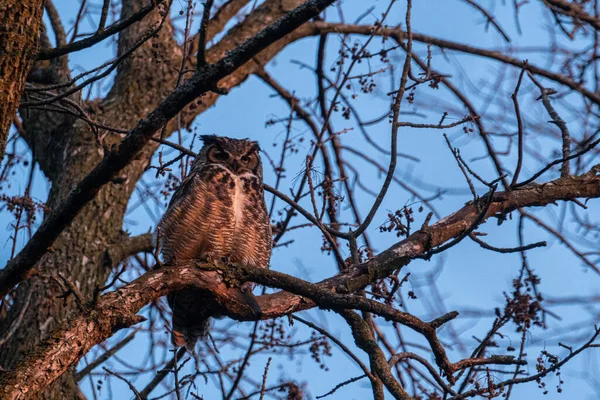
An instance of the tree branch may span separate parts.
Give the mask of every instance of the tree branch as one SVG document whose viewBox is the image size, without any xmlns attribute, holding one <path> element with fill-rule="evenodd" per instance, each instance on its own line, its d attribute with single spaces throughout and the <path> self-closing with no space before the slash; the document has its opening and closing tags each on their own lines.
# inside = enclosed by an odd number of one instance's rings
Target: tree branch
<svg viewBox="0 0 600 400">
<path fill-rule="evenodd" d="M 188 104 L 202 94 L 212 90 L 220 80 L 229 75 L 261 51 L 298 27 L 335 1 L 333 0 L 310 0 L 298 7 L 267 27 L 255 36 L 247 40 L 219 61 L 201 68 L 188 80 L 182 84 L 163 100 L 160 105 L 132 129 L 116 150 L 110 152 L 75 188 L 53 211 L 44 221 L 32 238 L 18 255 L 8 263 L 0 273 L 0 296 L 4 296 L 12 287 L 31 275 L 31 269 L 61 233 L 73 220 L 81 209 L 94 198 L 100 189 L 131 162 L 155 133 Z"/>
<path fill-rule="evenodd" d="M 542 2 L 549 6 L 552 10 L 556 10 L 560 13 L 585 22 L 591 26 L 596 30 L 600 30 L 600 20 L 589 14 L 585 10 L 582 5 L 564 0 L 542 0 Z"/>
<path fill-rule="evenodd" d="M 119 244 L 107 249 L 107 256 L 110 258 L 106 261 L 110 264 L 110 267 L 114 267 L 127 258 L 138 253 L 145 252 L 152 252 L 155 247 L 153 243 L 153 237 L 152 232 L 135 236 L 127 236 L 122 239 Z"/>
<path fill-rule="evenodd" d="M 371 312 L 401 323 L 424 335 L 432 347 L 438 366 L 443 369 L 449 379 L 457 366 L 449 362 L 435 332 L 438 327 L 456 316 L 454 312 L 427 323 L 416 317 L 372 300 L 350 294 L 408 264 L 411 260 L 427 252 L 431 246 L 439 246 L 469 229 L 480 215 L 481 201 L 469 203 L 461 209 L 430 226 L 426 232 L 416 232 L 365 263 L 355 266 L 317 284 L 310 283 L 275 271 L 243 266 L 201 269 L 192 264 L 161 269 L 146 274 L 127 285 L 100 297 L 96 305 L 74 316 L 39 347 L 28 355 L 16 369 L 0 375 L 0 397 L 9 399 L 20 392 L 30 395 L 44 388 L 58 377 L 96 344 L 105 340 L 118 330 L 140 322 L 144 319 L 136 314 L 145 305 L 170 292 L 193 286 L 211 291 L 230 317 L 241 320 L 271 319 L 314 307 L 354 309 Z M 600 197 L 600 176 L 587 174 L 582 176 L 563 178 L 540 185 L 532 184 L 517 190 L 496 193 L 482 221 L 494 215 L 503 219 L 505 214 L 522 207 L 543 206 L 561 200 Z M 242 281 L 250 281 L 285 290 L 276 293 L 255 298 L 262 313 L 257 316 L 254 307 L 249 306 L 245 297 L 240 297 L 239 290 L 232 290 L 226 283 L 232 279 Z"/>
<path fill-rule="evenodd" d="M 94 35 L 84 39 L 54 48 L 44 48 L 39 51 L 37 57 L 38 60 L 48 60 L 77 51 L 88 48 L 121 31 L 136 22 L 141 20 L 160 4 L 165 2 L 165 0 L 158 1 L 153 1 L 148 5 L 138 11 L 128 18 L 117 22 L 105 29 L 100 30 Z"/>
<path fill-rule="evenodd" d="M 525 64 L 523 60 L 511 57 L 498 51 L 489 50 L 438 38 L 423 34 L 412 32 L 412 39 L 415 41 L 430 44 L 445 49 L 453 50 L 461 52 L 491 59 L 520 68 L 527 66 L 527 70 L 533 74 L 541 76 L 559 83 L 579 92 L 594 103 L 600 105 L 600 94 L 594 92 L 585 88 L 579 83 L 562 74 L 555 73 L 529 63 Z M 373 26 L 367 25 L 362 25 L 340 24 L 317 21 L 318 22 L 311 23 L 307 29 L 312 29 L 312 35 L 317 35 L 328 32 L 344 34 L 373 35 Z M 406 37 L 407 33 L 397 28 L 378 28 L 376 32 L 378 35 L 390 37 L 399 42 Z"/>
<path fill-rule="evenodd" d="M 391 392 L 395 399 L 404 400 L 411 400 L 412 398 L 404 389 L 391 373 L 389 365 L 381 349 L 377 344 L 373 336 L 369 325 L 356 313 L 352 311 L 344 310 L 339 313 L 346 321 L 350 325 L 354 339 L 358 347 L 367 353 L 369 357 L 372 369 L 382 381 L 387 389 Z"/>
</svg>

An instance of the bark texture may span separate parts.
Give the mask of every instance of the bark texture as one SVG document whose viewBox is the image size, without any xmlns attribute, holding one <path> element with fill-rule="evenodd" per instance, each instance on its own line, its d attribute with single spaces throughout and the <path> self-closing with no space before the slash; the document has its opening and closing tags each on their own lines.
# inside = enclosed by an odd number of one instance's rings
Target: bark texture
<svg viewBox="0 0 600 400">
<path fill-rule="evenodd" d="M 15 303 L 6 318 L 0 321 L 0 338 L 15 324 L 19 324 L 16 331 L 0 350 L 0 366 L 9 371 L 22 361 L 24 355 L 38 345 L 56 328 L 78 310 L 72 296 L 64 300 L 56 298 L 64 291 L 47 276 L 58 273 L 70 279 L 86 300 L 91 298 L 95 288 L 105 283 L 116 260 L 111 259 L 111 250 L 120 245 L 126 235 L 121 230 L 128 200 L 157 147 L 157 143 L 149 142 L 135 160 L 119 174 L 125 179 L 104 186 L 92 201 L 76 217 L 53 244 L 51 251 L 44 255 L 36 267 L 37 276 L 18 287 L 15 294 Z M 83 104 L 92 118 L 121 129 L 131 129 L 176 88 L 177 70 L 181 65 L 183 53 L 174 38 L 172 27 L 168 19 L 158 34 L 151 37 L 119 66 L 113 87 L 105 99 Z M 50 210 L 67 197 L 75 186 L 101 161 L 110 147 L 120 142 L 122 136 L 114 134 L 104 139 L 104 147 L 98 145 L 95 135 L 86 123 L 68 115 L 29 109 L 24 115 L 23 124 L 28 134 L 27 140 L 41 169 L 53 183 L 47 204 Z M 303 2 L 302 1 L 276 0 L 263 3 L 207 51 L 207 61 L 214 62 Z M 230 89 L 240 84 L 263 63 L 267 62 L 297 36 L 290 35 L 261 52 L 252 60 L 219 82 L 220 87 Z M 157 9 L 142 21 L 129 27 L 119 34 L 118 53 L 123 54 L 160 23 L 165 13 Z M 70 78 L 64 56 L 50 64 L 39 64 L 33 74 L 36 80 L 48 83 L 57 83 Z M 69 399 L 78 397 L 78 388 L 72 372 L 63 375 L 48 391 L 36 396 L 46 399 Z M 183 126 L 189 125 L 196 116 L 214 104 L 219 95 L 211 92 L 182 111 L 180 120 Z M 126 18 L 141 8 L 145 3 L 141 0 L 123 0 L 121 18 Z M 36 398 L 30 393 L 23 393 L 14 398 Z M 177 128 L 173 123 L 167 126 L 167 135 Z"/>
<path fill-rule="evenodd" d="M 43 0 L 8 0 L 0 2 L 0 131 L 0 161 L 4 157 L 8 133 L 24 90 L 26 79 L 36 55 L 39 41 L 39 31 L 43 13 Z"/>
</svg>

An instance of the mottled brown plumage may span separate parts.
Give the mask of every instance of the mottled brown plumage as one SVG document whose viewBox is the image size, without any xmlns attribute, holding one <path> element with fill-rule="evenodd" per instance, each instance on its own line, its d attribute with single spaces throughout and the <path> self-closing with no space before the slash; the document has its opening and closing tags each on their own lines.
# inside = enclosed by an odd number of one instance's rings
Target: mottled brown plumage
<svg viewBox="0 0 600 400">
<path fill-rule="evenodd" d="M 272 242 L 270 223 L 264 199 L 262 184 L 262 166 L 257 142 L 213 136 L 203 136 L 204 145 L 194 163 L 189 174 L 175 192 L 167 210 L 158 227 L 157 236 L 165 264 L 170 264 L 197 259 L 250 265 L 265 268 L 269 266 Z M 218 308 L 215 301 L 206 292 L 190 289 L 171 294 L 167 299 L 173 311 L 173 345 L 193 347 L 197 340 L 208 333 L 209 317 L 218 317 Z M 244 290 L 251 290 L 251 286 L 245 286 Z"/>
</svg>

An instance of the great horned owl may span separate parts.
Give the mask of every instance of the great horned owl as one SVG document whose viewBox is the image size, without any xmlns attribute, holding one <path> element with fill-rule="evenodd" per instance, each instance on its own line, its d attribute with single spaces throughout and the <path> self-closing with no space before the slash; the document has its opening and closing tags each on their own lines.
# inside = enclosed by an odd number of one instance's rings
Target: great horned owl
<svg viewBox="0 0 600 400">
<path fill-rule="evenodd" d="M 157 230 L 159 245 L 165 263 L 172 264 L 189 260 L 203 259 L 268 268 L 270 261 L 272 242 L 271 228 L 263 193 L 263 174 L 258 143 L 247 139 L 240 140 L 212 135 L 201 137 L 204 144 L 192 166 L 190 173 L 176 190 Z M 209 318 L 215 316 L 215 301 L 205 292 L 195 289 L 187 289 L 168 295 L 168 302 L 173 312 L 172 329 L 172 343 L 176 346 L 194 347 L 198 339 L 206 336 L 210 325 Z M 245 286 L 243 290 L 251 290 L 251 286 Z"/>
</svg>

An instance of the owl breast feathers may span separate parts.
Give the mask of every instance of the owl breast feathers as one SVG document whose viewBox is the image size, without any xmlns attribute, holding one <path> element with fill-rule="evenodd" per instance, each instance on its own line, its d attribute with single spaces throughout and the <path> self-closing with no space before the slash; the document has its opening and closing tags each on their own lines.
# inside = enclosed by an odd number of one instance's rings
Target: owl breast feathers
<svg viewBox="0 0 600 400">
<path fill-rule="evenodd" d="M 172 264 L 189 260 L 202 259 L 267 268 L 270 261 L 272 240 L 270 223 L 264 199 L 262 183 L 262 166 L 260 162 L 258 143 L 252 141 L 213 136 L 203 136 L 204 145 L 193 165 L 190 173 L 175 192 L 168 208 L 158 227 L 157 238 L 165 263 Z M 173 342 L 177 345 L 194 345 L 198 337 L 206 335 L 208 327 L 207 317 L 215 315 L 209 311 L 214 302 L 206 292 L 191 289 L 171 294 L 168 299 L 173 311 Z"/>
</svg>

